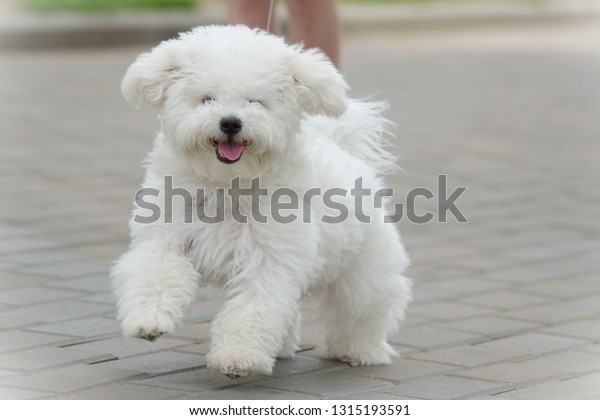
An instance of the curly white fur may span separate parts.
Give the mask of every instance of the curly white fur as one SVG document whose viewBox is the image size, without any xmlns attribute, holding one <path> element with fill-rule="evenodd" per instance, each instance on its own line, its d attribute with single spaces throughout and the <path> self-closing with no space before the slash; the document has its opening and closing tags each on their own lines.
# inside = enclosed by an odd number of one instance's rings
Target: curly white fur
<svg viewBox="0 0 600 420">
<path fill-rule="evenodd" d="M 394 225 L 383 223 L 384 210 L 366 202 L 363 211 L 371 217 L 371 223 L 361 223 L 351 212 L 345 223 L 323 223 L 321 217 L 338 213 L 318 200 L 311 201 L 311 223 L 304 223 L 301 217 L 291 223 L 260 223 L 250 218 L 247 223 L 238 223 L 232 218 L 231 199 L 225 199 L 225 219 L 220 223 L 184 223 L 182 202 L 174 199 L 173 222 L 138 223 L 131 219 L 131 248 L 116 263 L 112 271 L 113 288 L 118 298 L 118 314 L 125 335 L 153 339 L 180 326 L 201 285 L 216 285 L 226 293 L 227 299 L 212 325 L 208 366 L 232 377 L 271 373 L 276 357 L 291 357 L 297 348 L 300 302 L 307 297 L 316 298 L 328 356 L 356 365 L 388 363 L 395 352 L 386 340 L 402 318 L 410 297 L 410 281 L 402 275 L 409 262 Z M 122 93 L 133 105 L 152 105 L 160 109 L 161 130 L 148 157 L 144 187 L 160 190 L 153 202 L 164 211 L 165 176 L 172 176 L 173 186 L 193 192 L 200 187 L 205 191 L 205 213 L 215 214 L 218 188 L 230 188 L 235 177 L 247 188 L 256 176 L 269 195 L 260 198 L 261 214 L 269 214 L 271 194 L 278 188 L 292 188 L 301 198 L 310 188 L 351 190 L 356 179 L 362 177 L 364 187 L 374 191 L 383 187 L 381 174 L 392 166 L 394 158 L 382 148 L 387 121 L 380 115 L 385 105 L 348 100 L 343 78 L 321 52 L 286 45 L 280 38 L 241 26 L 229 27 L 200 27 L 141 55 L 130 67 L 122 82 Z M 215 139 L 223 139 L 219 121 L 230 115 L 240 119 L 241 129 L 236 138 L 248 141 L 238 162 L 227 164 L 216 158 Z M 350 195 L 336 199 L 351 210 L 356 204 Z M 250 200 L 243 196 L 240 205 L 242 213 L 249 213 Z M 144 209 L 134 208 L 133 216 L 142 214 Z"/>
</svg>

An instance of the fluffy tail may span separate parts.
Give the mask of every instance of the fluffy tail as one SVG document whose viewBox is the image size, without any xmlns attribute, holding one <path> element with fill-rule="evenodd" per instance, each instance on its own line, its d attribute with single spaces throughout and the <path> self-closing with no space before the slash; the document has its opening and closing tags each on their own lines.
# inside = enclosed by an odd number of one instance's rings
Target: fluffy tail
<svg viewBox="0 0 600 420">
<path fill-rule="evenodd" d="M 380 174 L 390 173 L 397 170 L 396 155 L 389 150 L 390 144 L 387 138 L 392 137 L 390 130 L 394 124 L 382 115 L 388 108 L 388 103 L 379 101 L 374 102 L 351 100 L 347 110 L 335 123 L 335 129 L 332 135 L 339 147 L 367 162 Z"/>
</svg>

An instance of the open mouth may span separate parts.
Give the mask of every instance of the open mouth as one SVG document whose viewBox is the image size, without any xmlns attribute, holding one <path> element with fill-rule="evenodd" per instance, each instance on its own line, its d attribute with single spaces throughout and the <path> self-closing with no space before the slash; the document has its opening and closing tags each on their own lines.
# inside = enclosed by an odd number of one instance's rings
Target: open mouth
<svg viewBox="0 0 600 420">
<path fill-rule="evenodd" d="M 215 145 L 216 156 L 219 161 L 227 164 L 231 164 L 237 162 L 241 157 L 245 147 L 247 145 L 247 141 L 237 142 L 229 139 L 222 141 L 218 141 L 213 139 L 211 142 L 214 147 Z"/>
</svg>

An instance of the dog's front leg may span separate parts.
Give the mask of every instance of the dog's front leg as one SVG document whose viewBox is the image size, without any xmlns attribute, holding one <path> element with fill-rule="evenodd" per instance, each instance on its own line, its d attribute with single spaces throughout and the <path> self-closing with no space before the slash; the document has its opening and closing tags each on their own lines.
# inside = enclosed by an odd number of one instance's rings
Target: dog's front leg
<svg viewBox="0 0 600 420">
<path fill-rule="evenodd" d="M 118 314 L 124 335 L 144 338 L 152 341 L 164 333 L 171 333 L 182 321 L 196 297 L 199 275 L 183 252 L 182 247 L 155 238 L 132 244 L 131 249 L 118 260 L 112 271 L 113 288 L 118 299 Z"/>
<path fill-rule="evenodd" d="M 233 378 L 243 377 L 252 374 L 261 374 L 270 375 L 277 356 L 282 349 L 286 337 L 294 326 L 298 314 L 300 297 L 302 293 L 301 288 L 285 278 L 274 278 L 268 275 L 262 275 L 245 287 L 240 289 L 224 304 L 223 308 L 213 322 L 211 334 L 212 348 L 207 357 L 208 367 Z"/>
</svg>

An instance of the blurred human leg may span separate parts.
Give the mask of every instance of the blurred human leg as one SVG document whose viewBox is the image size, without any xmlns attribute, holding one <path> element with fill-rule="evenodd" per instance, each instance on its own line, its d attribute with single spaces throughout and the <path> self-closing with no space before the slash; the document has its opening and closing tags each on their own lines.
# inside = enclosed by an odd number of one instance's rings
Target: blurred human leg
<svg viewBox="0 0 600 420">
<path fill-rule="evenodd" d="M 335 65 L 339 67 L 340 27 L 335 0 L 287 0 L 290 19 L 287 41 L 292 44 L 302 42 L 307 48 L 318 47 L 326 54 Z M 269 15 L 270 0 L 229 0 L 229 24 L 244 24 L 250 27 L 266 29 Z M 270 30 L 274 33 L 279 34 L 274 12 Z"/>
<path fill-rule="evenodd" d="M 287 0 L 287 3 L 290 15 L 290 22 L 288 40 L 289 43 L 294 43 L 303 42 L 307 48 L 318 47 L 326 54 L 335 65 L 339 67 L 340 31 L 340 24 L 338 18 L 335 0 Z"/>
<path fill-rule="evenodd" d="M 229 5 L 229 24 L 243 24 L 253 28 L 267 29 L 267 25 L 270 5 L 270 0 L 230 0 Z M 275 33 L 277 33 L 276 26 L 273 21 L 270 30 Z"/>
</svg>

